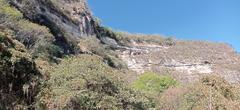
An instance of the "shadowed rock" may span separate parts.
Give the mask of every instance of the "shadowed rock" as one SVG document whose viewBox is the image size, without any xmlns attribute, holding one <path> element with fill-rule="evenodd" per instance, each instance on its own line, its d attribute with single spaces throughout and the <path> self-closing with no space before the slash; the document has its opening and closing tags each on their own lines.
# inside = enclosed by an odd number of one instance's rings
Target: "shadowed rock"
<svg viewBox="0 0 240 110">
<path fill-rule="evenodd" d="M 76 53 L 76 50 L 74 50 L 74 44 L 77 44 L 78 39 L 84 36 L 94 35 L 96 32 L 96 28 L 98 25 L 94 20 L 91 13 L 86 4 L 86 0 L 10 0 L 10 3 L 22 12 L 24 15 L 26 17 L 32 21 L 46 26 L 49 28 L 56 38 L 56 39 L 55 43 L 60 46 L 65 50 L 65 53 Z"/>
</svg>

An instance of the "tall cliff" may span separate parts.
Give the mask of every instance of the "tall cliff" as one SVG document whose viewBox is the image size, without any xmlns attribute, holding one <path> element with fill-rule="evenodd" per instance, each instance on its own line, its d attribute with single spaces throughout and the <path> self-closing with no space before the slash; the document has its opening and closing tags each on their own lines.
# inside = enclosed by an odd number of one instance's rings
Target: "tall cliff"
<svg viewBox="0 0 240 110">
<path fill-rule="evenodd" d="M 85 35 L 91 35 L 95 34 L 96 29 L 95 28 L 96 25 L 93 17 L 90 11 L 87 6 L 87 4 L 85 0 L 10 0 L 10 2 L 20 10 L 26 17 L 35 22 L 48 26 L 51 30 L 54 33 L 58 36 L 64 36 L 64 34 L 75 37 L 77 38 L 82 37 Z"/>
<path fill-rule="evenodd" d="M 56 39 L 55 43 L 58 45 L 63 47 L 65 51 L 65 53 L 76 53 L 76 49 L 75 51 L 73 46 L 79 38 L 86 36 L 95 35 L 97 30 L 96 30 L 98 26 L 97 22 L 94 21 L 94 18 L 91 13 L 87 6 L 87 4 L 85 0 L 10 0 L 10 3 L 22 12 L 26 18 L 36 23 L 47 26 L 55 37 L 56 37 Z"/>
</svg>

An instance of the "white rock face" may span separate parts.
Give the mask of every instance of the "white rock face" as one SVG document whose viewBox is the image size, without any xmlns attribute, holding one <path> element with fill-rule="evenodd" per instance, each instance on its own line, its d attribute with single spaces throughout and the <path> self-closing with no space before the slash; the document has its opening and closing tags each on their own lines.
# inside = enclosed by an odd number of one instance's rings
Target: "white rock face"
<svg viewBox="0 0 240 110">
<path fill-rule="evenodd" d="M 141 59 L 136 57 L 139 56 L 140 56 L 144 54 L 149 54 L 150 50 L 151 52 L 158 51 L 164 48 L 166 49 L 167 47 L 160 46 L 156 45 L 140 45 L 142 46 L 138 46 L 131 48 L 125 48 L 127 49 L 123 51 L 119 51 L 120 53 L 119 57 L 127 64 L 128 68 L 132 70 L 137 72 L 139 74 L 146 72 L 144 71 L 149 71 L 151 70 L 151 66 L 154 62 L 149 59 Z"/>
<path fill-rule="evenodd" d="M 186 73 L 190 74 L 194 74 L 194 72 L 205 74 L 209 74 L 213 72 L 210 65 L 195 64 L 197 65 L 193 64 L 195 65 L 181 65 L 174 68 L 178 71 L 188 72 Z"/>
<path fill-rule="evenodd" d="M 206 64 L 198 62 L 199 63 L 186 63 L 176 62 L 175 60 L 171 60 L 173 61 L 169 64 L 165 64 L 166 67 L 171 67 L 178 71 L 183 72 L 185 72 L 189 74 L 199 73 L 202 74 L 211 74 L 213 72 L 212 69 L 212 65 L 210 64 Z"/>
<path fill-rule="evenodd" d="M 136 71 L 139 75 L 147 71 L 151 71 L 156 72 L 160 74 L 170 74 L 181 82 L 186 83 L 193 82 L 206 75 L 219 75 L 227 80 L 232 83 L 236 83 L 240 81 L 240 58 L 233 52 L 235 51 L 229 50 L 228 46 L 220 44 L 207 43 L 195 42 L 190 42 L 189 40 L 189 45 L 187 41 L 183 43 L 181 42 L 175 46 L 163 46 L 147 44 L 139 44 L 135 43 L 132 47 L 128 47 L 122 50 L 118 50 L 119 56 L 127 65 L 130 70 Z M 193 43 L 197 45 L 193 45 Z"/>
</svg>

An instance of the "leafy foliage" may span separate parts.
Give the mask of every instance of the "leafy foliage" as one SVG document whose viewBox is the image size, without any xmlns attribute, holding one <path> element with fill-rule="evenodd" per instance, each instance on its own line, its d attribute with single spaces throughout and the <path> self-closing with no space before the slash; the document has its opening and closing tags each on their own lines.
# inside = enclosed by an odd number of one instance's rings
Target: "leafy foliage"
<svg viewBox="0 0 240 110">
<path fill-rule="evenodd" d="M 26 51 L 23 45 L 17 41 L 11 38 L 13 37 L 7 33 L 1 30 L 0 33 L 0 85 L 0 98 L 0 109 L 18 109 L 16 108 L 21 109 L 25 107 L 27 107 L 32 108 L 28 105 L 31 105 L 34 101 L 34 97 L 35 97 L 38 90 L 38 79 L 41 76 L 35 64 L 32 60 L 30 56 Z M 22 88 L 27 87 L 24 89 Z"/>
<path fill-rule="evenodd" d="M 160 76 L 154 73 L 150 73 L 148 72 L 143 74 L 133 83 L 133 85 L 132 86 L 137 89 L 140 90 L 147 92 L 151 92 L 158 93 L 162 92 L 170 87 L 173 87 L 177 85 L 177 81 L 173 79 L 169 76 Z"/>
<path fill-rule="evenodd" d="M 39 96 L 40 100 L 39 103 L 40 107 L 46 107 L 49 109 L 56 109 L 56 107 L 60 109 L 111 109 L 137 109 L 141 110 L 149 108 L 152 106 L 148 98 L 144 97 L 141 93 L 138 93 L 128 88 L 125 83 L 120 80 L 123 74 L 118 71 L 112 68 L 103 63 L 103 59 L 97 56 L 93 55 L 82 55 L 66 59 L 52 71 L 50 79 L 46 84 L 43 90 Z"/>
</svg>

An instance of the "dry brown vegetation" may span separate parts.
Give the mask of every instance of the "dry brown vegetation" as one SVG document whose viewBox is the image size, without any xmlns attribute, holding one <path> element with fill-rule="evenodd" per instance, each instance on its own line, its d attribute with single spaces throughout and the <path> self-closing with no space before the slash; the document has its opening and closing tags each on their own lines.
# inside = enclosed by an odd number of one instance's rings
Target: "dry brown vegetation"
<svg viewBox="0 0 240 110">
<path fill-rule="evenodd" d="M 30 105 L 35 101 L 33 100 L 36 95 L 39 88 L 38 89 L 39 82 L 38 78 L 42 77 L 41 76 L 40 73 L 36 67 L 36 66 L 30 55 L 27 52 L 24 45 L 19 42 L 20 41 L 15 40 L 13 36 L 6 31 L 0 29 L 0 85 L 0 109 L 4 110 L 9 109 L 22 109 L 27 107 L 30 108 L 34 108 Z"/>
<path fill-rule="evenodd" d="M 120 45 L 129 46 L 134 45 L 132 44 L 136 43 L 150 44 L 163 45 L 170 46 L 175 44 L 175 39 L 171 37 L 165 37 L 158 35 L 154 35 L 138 34 L 133 34 L 126 32 L 119 31 L 115 31 L 110 28 L 104 27 L 101 28 L 102 32 L 107 32 L 105 33 L 99 33 L 104 35 L 101 36 L 106 36 L 103 34 L 107 34 L 108 37 L 110 37 L 118 42 Z"/>
<path fill-rule="evenodd" d="M 166 38 L 168 37 L 163 37 L 159 35 L 153 35 L 137 34 L 132 34 L 125 32 L 115 32 L 116 36 L 116 39 L 122 44 L 126 45 L 130 45 L 135 42 L 136 43 L 150 44 L 165 45 L 174 45 L 174 41 L 175 42 L 173 38 L 170 37 Z"/>
<path fill-rule="evenodd" d="M 162 110 L 202 110 L 206 109 L 219 110 L 236 110 L 240 109 L 240 103 L 239 90 L 239 86 L 234 86 L 230 84 L 225 80 L 219 77 L 215 76 L 208 76 L 203 78 L 198 82 L 189 85 L 185 85 L 178 87 L 170 88 L 161 94 L 150 95 L 155 98 L 154 99 L 158 108 Z"/>
<path fill-rule="evenodd" d="M 132 91 L 122 79 L 124 79 L 125 75 L 119 71 L 115 69 L 108 66 L 107 64 L 103 63 L 103 59 L 101 57 L 94 55 L 82 55 L 78 56 L 67 58 L 59 65 L 58 65 L 52 70 L 50 79 L 46 83 L 39 95 L 38 109 L 49 109 L 53 110 L 58 109 L 72 109 L 77 110 L 82 109 L 87 110 L 87 109 L 91 110 L 104 109 L 131 109 L 144 110 L 148 109 L 152 107 L 150 100 L 139 92 Z"/>
</svg>

